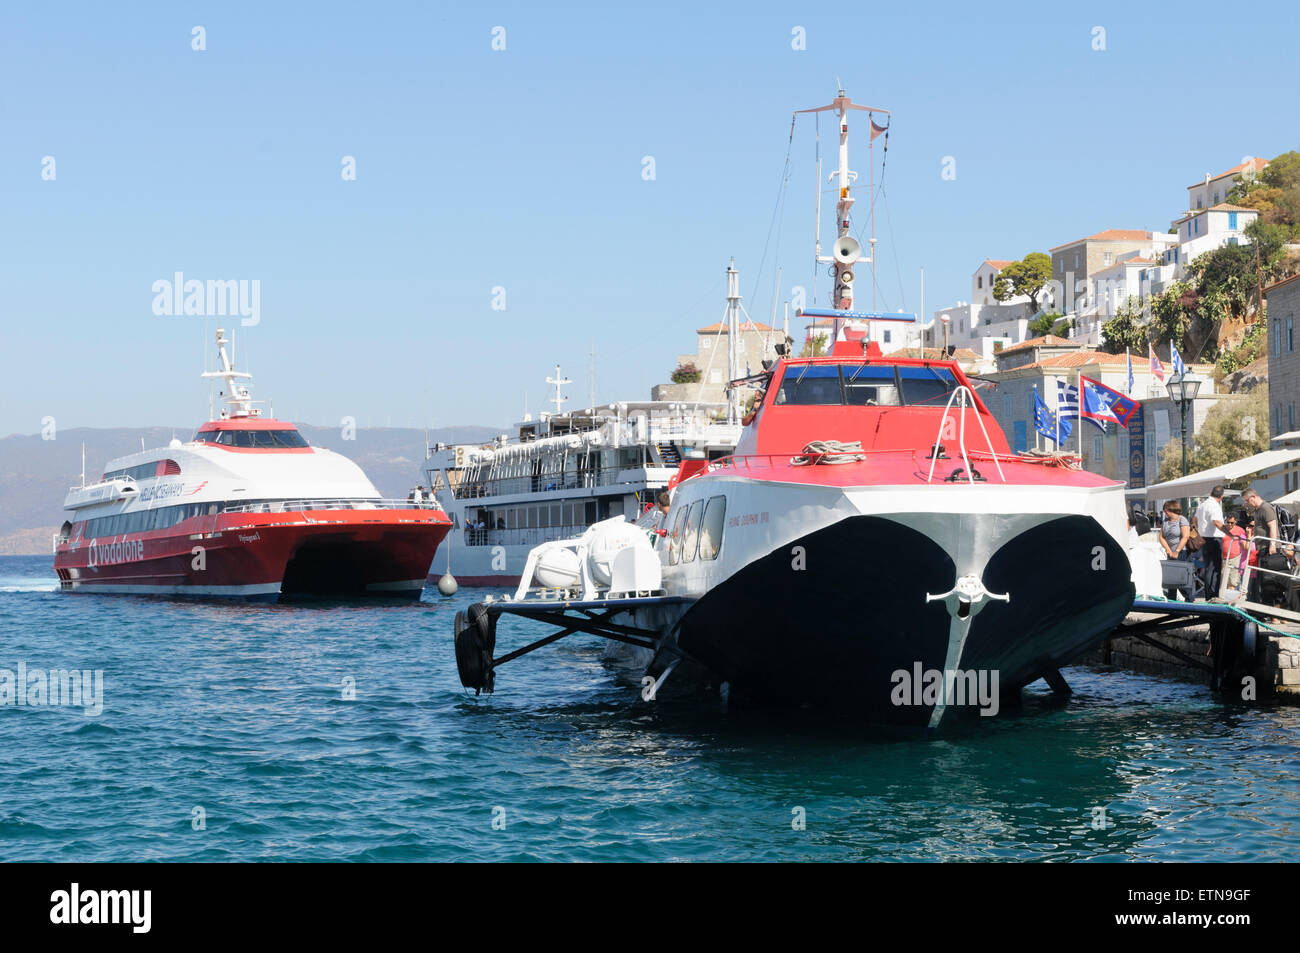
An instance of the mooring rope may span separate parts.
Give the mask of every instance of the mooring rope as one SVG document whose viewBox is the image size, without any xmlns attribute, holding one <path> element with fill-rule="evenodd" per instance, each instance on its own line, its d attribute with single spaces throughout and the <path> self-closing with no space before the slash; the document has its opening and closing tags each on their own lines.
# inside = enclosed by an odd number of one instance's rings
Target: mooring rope
<svg viewBox="0 0 1300 953">
<path fill-rule="evenodd" d="M 1201 604 L 1206 605 L 1223 606 L 1246 619 L 1266 629 L 1288 638 L 1300 638 L 1300 636 L 1278 629 L 1259 619 L 1234 605 L 1227 603 L 1218 603 L 1206 602 Z M 1163 602 L 1173 605 L 1194 606 L 1199 603 L 1172 599 L 1162 595 L 1149 595 L 1145 597 L 1146 601 Z"/>
<path fill-rule="evenodd" d="M 801 454 L 791 458 L 791 465 L 798 466 L 822 464 L 834 465 L 863 461 L 865 457 L 860 441 L 845 442 L 833 440 L 820 440 L 808 443 L 803 449 Z"/>
</svg>

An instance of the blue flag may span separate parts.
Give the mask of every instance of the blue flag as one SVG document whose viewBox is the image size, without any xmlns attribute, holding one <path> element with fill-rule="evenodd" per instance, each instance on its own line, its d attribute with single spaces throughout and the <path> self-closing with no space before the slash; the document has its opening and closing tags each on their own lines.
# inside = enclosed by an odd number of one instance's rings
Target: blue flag
<svg viewBox="0 0 1300 953">
<path fill-rule="evenodd" d="M 1185 376 L 1186 372 L 1186 366 L 1175 344 L 1171 343 L 1171 359 L 1175 375 Z"/>
<path fill-rule="evenodd" d="M 1034 418 L 1036 431 L 1046 438 L 1056 441 L 1058 437 L 1056 417 L 1042 399 L 1035 384 L 1034 389 Z"/>
<path fill-rule="evenodd" d="M 1082 416 L 1101 425 L 1111 420 L 1126 428 L 1133 415 L 1140 412 L 1140 403 L 1097 381 L 1081 376 L 1080 380 L 1082 387 Z"/>
<path fill-rule="evenodd" d="M 1057 396 L 1056 423 L 1059 428 L 1059 440 L 1058 445 L 1063 445 L 1069 438 L 1072 432 L 1078 410 L 1078 395 L 1077 388 L 1072 385 L 1067 386 L 1062 379 L 1057 378 Z M 1055 441 L 1057 432 L 1053 431 L 1053 438 Z"/>
<path fill-rule="evenodd" d="M 1131 354 L 1126 347 L 1127 375 L 1127 382 L 1126 393 L 1131 394 L 1135 384 L 1134 373 L 1131 358 Z"/>
</svg>

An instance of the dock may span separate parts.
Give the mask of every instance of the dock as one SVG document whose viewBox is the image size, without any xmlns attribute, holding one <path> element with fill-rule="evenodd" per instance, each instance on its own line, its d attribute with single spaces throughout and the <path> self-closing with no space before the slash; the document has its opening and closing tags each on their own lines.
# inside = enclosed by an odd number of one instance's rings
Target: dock
<svg viewBox="0 0 1300 953">
<path fill-rule="evenodd" d="M 1143 674 L 1175 678 L 1204 685 L 1225 696 L 1246 703 L 1258 701 L 1300 705 L 1300 613 L 1255 603 L 1186 602 L 1138 599 L 1132 612 L 1096 652 L 1090 653 L 1082 661 L 1114 666 Z"/>
</svg>

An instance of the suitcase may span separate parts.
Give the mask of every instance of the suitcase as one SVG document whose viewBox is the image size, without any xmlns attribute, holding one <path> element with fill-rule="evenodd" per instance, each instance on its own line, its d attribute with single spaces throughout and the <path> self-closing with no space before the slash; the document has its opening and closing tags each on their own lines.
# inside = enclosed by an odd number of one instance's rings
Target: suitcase
<svg viewBox="0 0 1300 953">
<path fill-rule="evenodd" d="M 1284 601 L 1290 583 L 1290 579 L 1268 572 L 1261 572 L 1258 576 L 1261 602 L 1268 605 L 1279 606 Z M 1283 554 L 1261 554 L 1258 559 L 1258 565 L 1260 569 L 1291 574 L 1291 566 Z"/>
</svg>

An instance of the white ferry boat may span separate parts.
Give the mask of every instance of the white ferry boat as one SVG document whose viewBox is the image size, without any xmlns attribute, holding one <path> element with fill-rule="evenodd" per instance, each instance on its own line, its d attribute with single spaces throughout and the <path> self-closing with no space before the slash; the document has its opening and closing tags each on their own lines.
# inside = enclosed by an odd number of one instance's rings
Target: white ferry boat
<svg viewBox="0 0 1300 953">
<path fill-rule="evenodd" d="M 384 499 L 360 467 L 340 454 L 308 444 L 293 424 L 263 416 L 250 397 L 247 373 L 234 371 L 223 330 L 217 330 L 218 369 L 203 376 L 223 382 L 226 408 L 200 427 L 192 440 L 111 460 L 97 483 L 70 488 L 63 506 L 74 513 L 55 537 L 55 568 L 63 589 L 81 592 L 234 597 L 272 601 L 291 595 L 419 597 L 437 546 L 448 532 L 449 520 L 435 505 Z"/>
<path fill-rule="evenodd" d="M 503 436 L 487 445 L 439 445 L 428 450 L 424 468 L 428 486 L 453 525 L 429 573 L 431 582 L 449 570 L 462 586 L 517 586 L 531 550 L 541 543 L 582 534 L 589 525 L 617 516 L 638 517 L 676 474 L 683 458 L 717 459 L 733 452 L 741 431 L 740 421 L 729 421 L 727 404 L 646 401 L 617 403 L 520 421 L 515 438 Z"/>
</svg>

